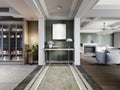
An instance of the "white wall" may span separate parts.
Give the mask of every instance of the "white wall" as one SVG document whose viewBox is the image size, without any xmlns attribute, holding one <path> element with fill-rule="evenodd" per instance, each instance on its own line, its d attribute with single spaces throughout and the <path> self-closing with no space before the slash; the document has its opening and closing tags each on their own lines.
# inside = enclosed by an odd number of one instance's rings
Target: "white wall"
<svg viewBox="0 0 120 90">
<path fill-rule="evenodd" d="M 38 26 L 38 30 L 39 36 L 38 34 L 39 39 L 38 42 L 39 48 L 38 57 L 39 59 L 38 64 L 40 65 L 44 65 L 45 63 L 45 55 L 44 48 L 45 34 L 45 21 L 42 17 L 41 19 L 40 17 Z"/>
</svg>

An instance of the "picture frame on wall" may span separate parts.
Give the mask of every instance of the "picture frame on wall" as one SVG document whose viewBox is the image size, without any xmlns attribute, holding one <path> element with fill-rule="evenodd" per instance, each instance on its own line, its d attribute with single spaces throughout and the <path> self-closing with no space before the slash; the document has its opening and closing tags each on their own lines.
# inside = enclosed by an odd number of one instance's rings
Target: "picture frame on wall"
<svg viewBox="0 0 120 90">
<path fill-rule="evenodd" d="M 66 24 L 62 24 L 61 23 L 57 24 L 53 24 L 52 27 L 52 39 L 55 40 L 66 40 Z"/>
</svg>

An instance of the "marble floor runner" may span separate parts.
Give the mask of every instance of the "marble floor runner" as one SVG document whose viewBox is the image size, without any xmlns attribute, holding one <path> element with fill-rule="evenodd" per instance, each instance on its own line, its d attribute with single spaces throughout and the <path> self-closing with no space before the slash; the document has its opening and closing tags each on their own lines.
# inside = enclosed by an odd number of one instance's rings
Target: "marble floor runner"
<svg viewBox="0 0 120 90">
<path fill-rule="evenodd" d="M 45 66 L 43 70 L 41 71 L 40 72 L 36 77 L 38 79 L 34 79 L 36 80 L 31 82 L 35 82 L 32 84 L 27 86 L 30 86 L 30 88 L 28 87 L 24 90 L 93 90 L 90 86 L 80 74 L 81 73 L 77 70 L 75 69 L 78 69 L 74 67 L 76 66 L 70 65 L 65 65 L 67 64 L 63 65 L 62 64 L 58 65 L 49 65 Z"/>
<path fill-rule="evenodd" d="M 78 86 L 72 73 L 69 67 L 65 65 L 63 66 L 64 65 L 58 66 L 60 65 L 56 66 L 50 66 L 43 79 L 38 87 L 38 89 L 36 90 L 80 90 Z"/>
</svg>

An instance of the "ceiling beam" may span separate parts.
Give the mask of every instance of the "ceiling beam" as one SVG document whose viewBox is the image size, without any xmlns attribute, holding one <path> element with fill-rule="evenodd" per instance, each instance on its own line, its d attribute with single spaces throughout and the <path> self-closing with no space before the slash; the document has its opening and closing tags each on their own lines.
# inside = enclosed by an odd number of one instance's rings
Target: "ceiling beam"
<svg viewBox="0 0 120 90">
<path fill-rule="evenodd" d="M 97 0 L 83 0 L 76 15 L 75 17 L 82 18 L 83 18 L 86 13 L 99 1 Z"/>
<path fill-rule="evenodd" d="M 42 11 L 38 9 L 40 8 L 38 8 L 36 2 L 37 4 L 36 0 L 24 0 L 29 7 L 32 11 L 33 12 L 33 14 L 34 12 L 38 19 L 39 18 L 44 17 L 44 15 L 40 12 Z"/>
<path fill-rule="evenodd" d="M 70 8 L 69 17 L 72 17 L 74 12 L 74 10 L 78 2 L 78 0 L 73 0 L 72 3 L 71 7 Z"/>
<path fill-rule="evenodd" d="M 117 23 L 114 23 L 108 26 L 112 27 L 115 27 L 120 26 L 120 22 L 115 22 Z"/>
<path fill-rule="evenodd" d="M 85 17 L 89 17 L 87 16 L 92 17 L 120 17 L 120 9 L 91 9 L 93 10 L 89 10 L 85 15 Z"/>
<path fill-rule="evenodd" d="M 93 18 L 95 19 L 91 20 L 86 24 L 81 28 L 84 28 L 88 25 L 98 20 L 100 18 Z"/>
<path fill-rule="evenodd" d="M 50 15 L 49 14 L 45 0 L 37 0 L 38 2 L 41 6 L 47 18 L 49 18 Z"/>
<path fill-rule="evenodd" d="M 103 30 L 96 30 L 90 29 L 88 30 L 80 30 L 80 33 L 96 33 L 101 31 Z"/>
</svg>

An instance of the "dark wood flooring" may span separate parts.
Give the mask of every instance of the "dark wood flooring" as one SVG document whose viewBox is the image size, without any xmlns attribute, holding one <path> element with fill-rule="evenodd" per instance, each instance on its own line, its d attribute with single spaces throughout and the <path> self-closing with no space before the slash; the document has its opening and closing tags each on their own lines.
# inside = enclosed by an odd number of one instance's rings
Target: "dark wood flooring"
<svg viewBox="0 0 120 90">
<path fill-rule="evenodd" d="M 102 90 L 120 90 L 120 65 L 105 65 L 91 64 L 85 61 L 86 60 L 81 60 L 81 66 L 92 78 L 94 80 L 104 89 Z"/>
</svg>

